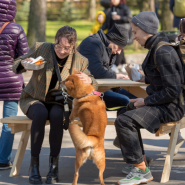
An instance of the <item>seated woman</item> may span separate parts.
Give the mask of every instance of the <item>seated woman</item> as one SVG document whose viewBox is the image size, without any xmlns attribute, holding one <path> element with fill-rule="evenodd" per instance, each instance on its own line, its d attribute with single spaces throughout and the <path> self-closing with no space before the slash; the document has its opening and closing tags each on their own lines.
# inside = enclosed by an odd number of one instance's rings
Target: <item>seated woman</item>
<svg viewBox="0 0 185 185">
<path fill-rule="evenodd" d="M 17 75 L 27 71 L 24 67 L 23 62 L 27 62 L 31 60 L 30 57 L 35 58 L 41 56 L 45 59 L 46 63 L 43 69 L 39 70 L 34 70 L 32 77 L 27 85 L 22 92 L 20 99 L 20 106 L 23 112 L 28 118 L 32 119 L 31 136 L 31 160 L 29 180 L 31 184 L 36 184 L 43 183 L 39 171 L 39 156 L 43 141 L 46 121 L 49 120 L 50 122 L 50 133 L 49 137 L 50 149 L 50 157 L 49 162 L 50 164 L 49 171 L 46 178 L 46 184 L 52 184 L 58 182 L 58 166 L 59 156 L 63 135 L 63 119 L 64 109 L 62 105 L 57 104 L 53 103 L 50 94 L 51 91 L 55 91 L 60 90 L 59 84 L 56 72 L 54 66 L 54 60 L 57 60 L 62 80 L 65 80 L 70 74 L 69 72 L 71 67 L 72 74 L 75 68 L 79 72 L 78 76 L 86 83 L 91 83 L 96 90 L 97 84 L 94 78 L 90 73 L 87 68 L 88 64 L 88 60 L 81 55 L 75 50 L 75 46 L 77 38 L 76 30 L 68 26 L 64 26 L 58 30 L 55 39 L 55 44 L 49 43 L 37 43 L 29 50 L 28 54 L 24 55 L 20 57 L 14 61 L 13 70 Z"/>
</svg>

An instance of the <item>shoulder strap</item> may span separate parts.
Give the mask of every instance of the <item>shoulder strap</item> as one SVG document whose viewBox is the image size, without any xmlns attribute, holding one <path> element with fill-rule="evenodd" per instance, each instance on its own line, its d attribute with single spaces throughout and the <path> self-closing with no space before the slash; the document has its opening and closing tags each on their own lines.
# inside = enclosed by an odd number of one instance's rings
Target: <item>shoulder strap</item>
<svg viewBox="0 0 185 185">
<path fill-rule="evenodd" d="M 4 29 L 10 22 L 7 22 L 5 23 L 4 24 L 1 28 L 0 31 L 0 35 Z"/>
<path fill-rule="evenodd" d="M 156 53 L 159 48 L 165 45 L 168 45 L 173 47 L 174 45 L 164 41 L 160 41 L 162 42 L 159 42 L 155 48 L 154 53 L 154 58 L 155 68 L 159 71 L 156 60 Z"/>
</svg>

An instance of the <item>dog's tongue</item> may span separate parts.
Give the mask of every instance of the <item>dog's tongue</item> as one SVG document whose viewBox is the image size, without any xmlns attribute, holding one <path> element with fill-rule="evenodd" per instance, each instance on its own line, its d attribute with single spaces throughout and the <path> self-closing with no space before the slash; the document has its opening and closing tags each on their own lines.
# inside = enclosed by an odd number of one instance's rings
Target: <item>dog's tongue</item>
<svg viewBox="0 0 185 185">
<path fill-rule="evenodd" d="M 101 96 L 101 92 L 95 91 L 93 91 L 93 94 L 96 95 Z"/>
</svg>

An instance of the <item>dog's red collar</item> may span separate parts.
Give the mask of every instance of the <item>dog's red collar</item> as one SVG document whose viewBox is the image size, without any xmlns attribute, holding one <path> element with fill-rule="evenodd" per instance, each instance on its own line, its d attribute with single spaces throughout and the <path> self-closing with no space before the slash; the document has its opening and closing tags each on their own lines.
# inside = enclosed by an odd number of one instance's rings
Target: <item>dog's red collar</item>
<svg viewBox="0 0 185 185">
<path fill-rule="evenodd" d="M 90 94 L 95 95 L 101 96 L 103 94 L 100 92 L 96 91 L 91 91 L 93 92 Z"/>
</svg>

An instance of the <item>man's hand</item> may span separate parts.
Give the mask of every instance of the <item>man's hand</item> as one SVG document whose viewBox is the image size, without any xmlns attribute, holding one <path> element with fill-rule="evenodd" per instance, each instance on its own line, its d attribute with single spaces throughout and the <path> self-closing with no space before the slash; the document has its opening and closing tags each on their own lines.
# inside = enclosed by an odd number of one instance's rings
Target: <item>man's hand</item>
<svg viewBox="0 0 185 185">
<path fill-rule="evenodd" d="M 21 61 L 21 65 L 23 66 L 25 70 L 30 71 L 34 71 L 30 69 L 26 69 L 24 65 L 24 63 L 31 61 L 33 61 L 33 59 L 29 58 L 26 59 Z"/>
<path fill-rule="evenodd" d="M 112 15 L 112 19 L 115 20 L 120 20 L 121 18 L 121 16 L 119 15 Z"/>
<path fill-rule="evenodd" d="M 138 69 L 138 72 L 141 73 L 142 77 L 141 79 L 136 82 L 145 82 L 145 76 L 144 72 Z"/>
<path fill-rule="evenodd" d="M 136 99 L 131 99 L 128 101 L 133 102 L 134 102 L 134 106 L 137 108 L 139 108 L 145 106 L 145 103 L 143 98 L 138 98 Z"/>
<path fill-rule="evenodd" d="M 87 75 L 85 73 L 79 72 L 80 73 L 76 74 L 80 79 L 81 80 L 85 83 L 91 84 L 92 82 L 91 78 Z"/>
<path fill-rule="evenodd" d="M 116 79 L 129 79 L 128 75 L 118 74 L 116 74 Z"/>
</svg>

